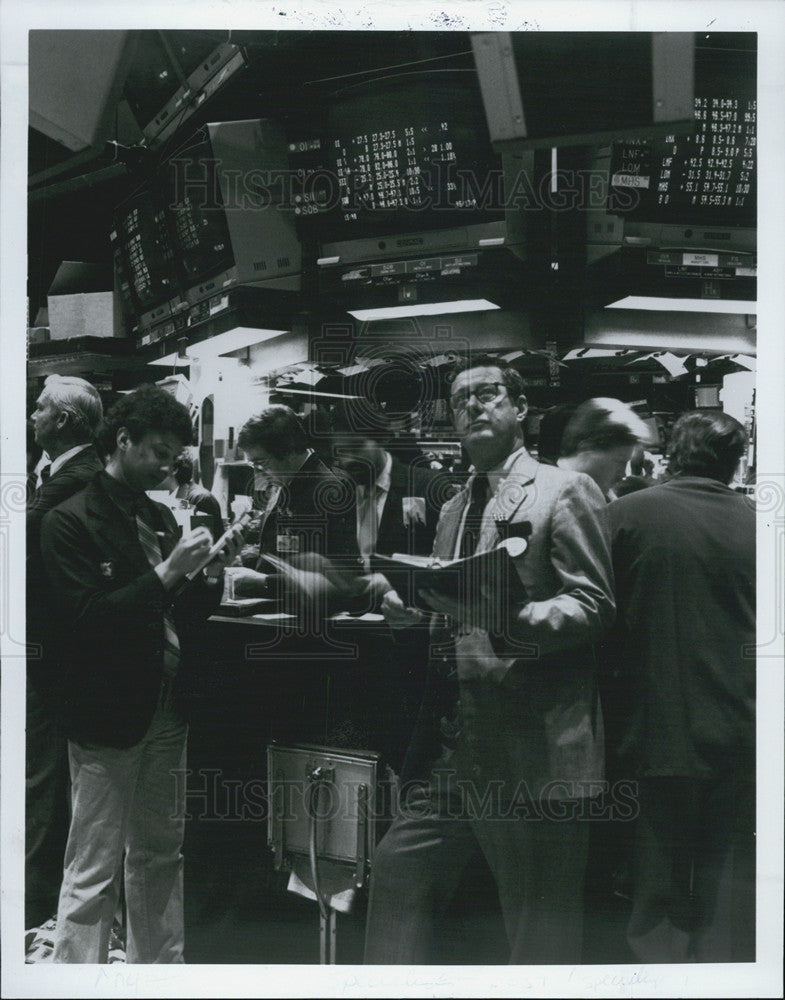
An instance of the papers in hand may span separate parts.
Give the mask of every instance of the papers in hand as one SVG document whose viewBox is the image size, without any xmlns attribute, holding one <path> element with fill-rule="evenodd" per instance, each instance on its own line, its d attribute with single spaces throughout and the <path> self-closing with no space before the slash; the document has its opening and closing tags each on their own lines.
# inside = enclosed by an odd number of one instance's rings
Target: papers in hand
<svg viewBox="0 0 785 1000">
<path fill-rule="evenodd" d="M 489 551 L 454 561 L 438 561 L 431 557 L 413 556 L 397 553 L 390 556 L 375 555 L 371 557 L 372 568 L 385 576 L 407 606 L 430 610 L 420 595 L 421 590 L 432 590 L 464 602 L 479 600 L 522 602 L 526 600 L 526 592 L 513 560 L 523 555 L 527 547 L 526 538 L 516 536 L 505 539 Z"/>
</svg>

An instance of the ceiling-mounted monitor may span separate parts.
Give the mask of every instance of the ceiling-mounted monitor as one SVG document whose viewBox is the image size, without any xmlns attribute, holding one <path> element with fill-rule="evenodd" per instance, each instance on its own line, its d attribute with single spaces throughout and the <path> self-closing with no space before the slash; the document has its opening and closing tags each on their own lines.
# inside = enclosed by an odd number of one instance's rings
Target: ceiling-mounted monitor
<svg viewBox="0 0 785 1000">
<path fill-rule="evenodd" d="M 293 179 L 290 203 L 300 231 L 317 245 L 321 265 L 392 259 L 425 253 L 456 252 L 505 243 L 508 238 L 505 222 L 502 159 L 492 148 L 474 70 L 433 70 L 401 74 L 348 87 L 327 100 L 318 127 L 289 126 L 288 146 Z"/>
<path fill-rule="evenodd" d="M 693 68 L 695 37 L 691 32 L 554 32 L 526 31 L 478 33 L 471 38 L 491 138 L 497 149 L 529 149 L 560 146 L 596 144 L 620 136 L 654 136 L 691 125 L 693 112 Z"/>
<path fill-rule="evenodd" d="M 243 48 L 229 40 L 229 32 L 186 30 L 151 30 L 139 32 L 142 43 L 128 74 L 125 87 L 125 96 L 148 144 L 153 148 L 168 139 L 217 91 L 225 86 L 247 63 Z"/>
<path fill-rule="evenodd" d="M 299 289 L 301 253 L 294 222 L 283 201 L 287 161 L 283 135 L 273 122 L 258 119 L 207 124 L 173 154 L 164 166 L 161 182 L 170 234 L 180 281 L 192 304 L 238 285 L 264 283 L 266 288 Z"/>
<path fill-rule="evenodd" d="M 599 150 L 589 168 L 594 182 L 594 204 L 587 206 L 588 263 L 624 246 L 652 250 L 680 250 L 696 253 L 746 255 L 747 260 L 717 260 L 715 266 L 754 266 L 757 226 L 757 37 L 755 33 L 699 34 L 696 49 L 695 122 L 692 130 L 676 131 L 658 139 L 643 140 L 623 137 Z"/>
<path fill-rule="evenodd" d="M 169 235 L 163 201 L 157 188 L 152 186 L 142 189 L 116 209 L 110 239 L 114 249 L 121 291 L 127 287 L 127 295 L 136 316 L 144 325 L 151 310 L 166 316 L 171 310 L 171 302 L 179 300 L 180 288 L 175 266 L 175 254 Z"/>
</svg>

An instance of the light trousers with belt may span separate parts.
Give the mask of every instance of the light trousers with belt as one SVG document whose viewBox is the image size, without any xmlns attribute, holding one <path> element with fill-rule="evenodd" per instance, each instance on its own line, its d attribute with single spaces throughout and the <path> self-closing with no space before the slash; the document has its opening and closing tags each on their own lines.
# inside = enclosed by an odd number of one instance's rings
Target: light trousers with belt
<svg viewBox="0 0 785 1000">
<path fill-rule="evenodd" d="M 68 747 L 72 789 L 72 814 L 58 908 L 54 961 L 64 963 L 106 963 L 113 920 L 123 874 L 127 917 L 126 961 L 130 963 L 182 963 L 184 942 L 182 849 L 185 815 L 185 777 L 187 726 L 177 714 L 160 704 L 142 741 L 126 750 L 69 741 Z"/>
</svg>

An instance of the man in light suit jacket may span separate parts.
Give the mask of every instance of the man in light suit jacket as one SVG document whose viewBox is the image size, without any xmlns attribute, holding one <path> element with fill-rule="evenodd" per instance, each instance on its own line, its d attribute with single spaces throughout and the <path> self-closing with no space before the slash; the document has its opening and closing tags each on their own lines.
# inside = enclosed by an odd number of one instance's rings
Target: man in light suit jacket
<svg viewBox="0 0 785 1000">
<path fill-rule="evenodd" d="M 66 741 L 56 719 L 57 674 L 48 634 L 48 586 L 40 546 L 41 521 L 46 513 L 82 489 L 103 467 L 93 442 L 103 412 L 98 390 L 80 377 L 48 376 L 30 419 L 36 443 L 45 451 L 49 461 L 41 469 L 41 481 L 29 503 L 26 515 L 27 672 L 26 735 L 25 928 L 35 928 L 55 914 L 68 828 L 67 802 L 69 787 Z"/>
<path fill-rule="evenodd" d="M 457 430 L 475 468 L 466 488 L 442 508 L 433 554 L 443 560 L 484 552 L 504 538 L 528 537 L 528 549 L 513 562 L 528 597 L 517 604 L 496 591 L 496 581 L 488 581 L 461 602 L 424 590 L 429 605 L 452 620 L 453 660 L 460 690 L 456 721 L 442 720 L 446 746 L 420 795 L 412 795 L 375 852 L 365 953 L 366 963 L 426 963 L 432 959 L 436 916 L 445 909 L 478 842 L 486 857 L 499 892 L 512 962 L 527 964 L 580 961 L 584 878 L 588 839 L 585 808 L 603 778 L 603 734 L 591 644 L 613 621 L 612 573 L 604 497 L 588 475 L 537 464 L 525 450 L 521 425 L 528 410 L 519 374 L 494 358 L 479 358 L 458 373 L 452 385 L 451 403 Z M 388 620 L 403 624 L 413 616 L 393 590 L 383 600 Z M 447 636 L 433 635 L 432 643 L 446 651 Z"/>
</svg>

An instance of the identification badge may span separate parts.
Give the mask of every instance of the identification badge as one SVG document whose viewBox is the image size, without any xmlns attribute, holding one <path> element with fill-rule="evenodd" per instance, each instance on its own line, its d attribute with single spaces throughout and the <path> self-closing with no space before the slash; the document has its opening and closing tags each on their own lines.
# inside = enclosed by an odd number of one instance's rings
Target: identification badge
<svg viewBox="0 0 785 1000">
<path fill-rule="evenodd" d="M 418 523 L 425 525 L 426 521 L 426 509 L 424 497 L 408 497 L 404 496 L 402 499 L 403 519 L 404 526 L 408 526 Z"/>
<path fill-rule="evenodd" d="M 300 537 L 296 534 L 278 534 L 276 537 L 276 551 L 280 554 L 299 554 L 300 550 Z"/>
</svg>

